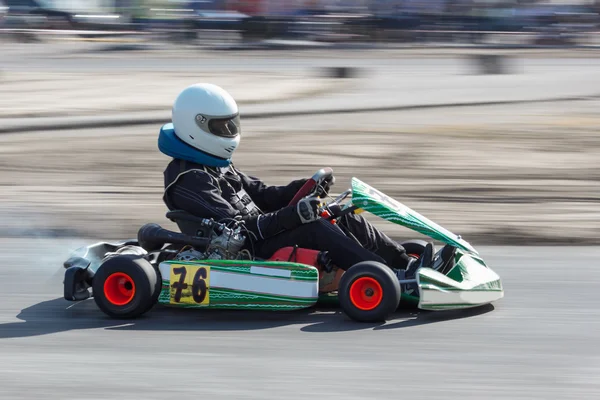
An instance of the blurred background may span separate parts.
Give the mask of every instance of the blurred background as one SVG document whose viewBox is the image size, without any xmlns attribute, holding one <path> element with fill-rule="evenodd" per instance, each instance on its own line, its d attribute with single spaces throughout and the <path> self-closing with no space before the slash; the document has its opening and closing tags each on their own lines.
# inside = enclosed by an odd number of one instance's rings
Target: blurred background
<svg viewBox="0 0 600 400">
<path fill-rule="evenodd" d="M 0 281 L 4 283 L 0 298 L 0 398 L 71 398 L 76 393 L 98 398 L 163 399 L 167 397 L 227 399 L 388 398 L 533 399 L 598 398 L 600 363 L 598 352 L 599 253 L 600 235 L 600 113 L 600 1 L 366 0 L 219 0 L 212 1 L 0 0 Z M 172 229 L 162 200 L 163 171 L 170 160 L 157 150 L 158 130 L 170 120 L 172 103 L 182 88 L 197 82 L 212 82 L 228 90 L 241 105 L 242 141 L 234 156 L 235 166 L 272 184 L 283 184 L 329 166 L 337 176 L 334 194 L 345 191 L 354 175 L 473 243 L 503 280 L 507 297 L 490 308 L 451 314 L 404 313 L 383 326 L 357 326 L 330 312 L 265 315 L 167 313 L 157 309 L 146 319 L 121 325 L 103 318 L 93 304 L 73 307 L 62 300 L 61 272 L 51 278 L 74 248 L 97 241 L 135 238 L 139 227 L 150 221 Z M 395 239 L 420 238 L 417 233 L 368 217 Z"/>
<path fill-rule="evenodd" d="M 230 33 L 232 40 L 245 42 L 268 39 L 298 39 L 328 42 L 384 42 L 421 43 L 434 42 L 457 43 L 483 43 L 498 42 L 514 44 L 551 43 L 589 43 L 595 39 L 600 2 L 592 0 L 501 1 L 497 0 L 247 0 L 202 0 L 190 1 L 168 0 L 1 0 L 2 28 L 54 30 L 42 34 L 67 34 L 58 30 L 93 30 L 122 35 L 146 34 L 155 39 L 193 43 L 197 44 L 219 32 L 219 41 L 223 40 L 224 32 Z"/>
<path fill-rule="evenodd" d="M 239 100 L 245 133 L 235 160 L 241 167 L 273 184 L 282 184 L 327 165 L 337 170 L 339 192 L 345 189 L 354 174 L 477 243 L 594 243 L 598 242 L 597 185 L 597 126 L 599 1 L 342 0 L 152 1 L 3 0 L 1 23 L 2 55 L 0 78 L 2 134 L 2 231 L 7 235 L 132 236 L 146 220 L 163 220 L 162 171 L 168 160 L 155 148 L 159 126 L 169 121 L 171 103 L 183 86 L 206 80 L 223 86 Z M 400 238 L 410 234 L 392 225 L 390 234 Z"/>
</svg>

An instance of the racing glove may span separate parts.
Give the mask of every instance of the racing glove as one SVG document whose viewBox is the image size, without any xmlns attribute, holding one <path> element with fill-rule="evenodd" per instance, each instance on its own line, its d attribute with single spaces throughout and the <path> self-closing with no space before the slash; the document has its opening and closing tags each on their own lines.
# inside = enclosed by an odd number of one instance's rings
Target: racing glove
<svg viewBox="0 0 600 400">
<path fill-rule="evenodd" d="M 301 199 L 298 204 L 285 207 L 273 212 L 259 215 L 250 215 L 242 218 L 246 224 L 247 229 L 253 233 L 254 237 L 260 240 L 264 240 L 272 237 L 284 231 L 294 229 L 302 225 L 319 219 L 318 208 L 320 201 L 318 198 Z"/>
<path fill-rule="evenodd" d="M 297 205 L 296 210 L 302 224 L 309 223 L 315 221 L 321 217 L 318 212 L 320 201 L 320 199 L 312 197 L 313 198 L 305 198 L 300 200 Z"/>
</svg>

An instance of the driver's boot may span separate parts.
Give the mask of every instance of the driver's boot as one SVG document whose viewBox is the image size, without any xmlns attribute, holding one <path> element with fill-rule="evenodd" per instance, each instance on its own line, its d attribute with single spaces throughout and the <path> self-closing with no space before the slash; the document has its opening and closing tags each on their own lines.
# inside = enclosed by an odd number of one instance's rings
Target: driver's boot
<svg viewBox="0 0 600 400">
<path fill-rule="evenodd" d="M 416 272 L 419 268 L 428 267 L 433 263 L 434 259 L 434 246 L 432 242 L 428 242 L 423 252 L 418 259 L 413 259 L 408 265 L 406 269 L 405 275 L 406 279 L 412 279 L 416 276 Z"/>
</svg>

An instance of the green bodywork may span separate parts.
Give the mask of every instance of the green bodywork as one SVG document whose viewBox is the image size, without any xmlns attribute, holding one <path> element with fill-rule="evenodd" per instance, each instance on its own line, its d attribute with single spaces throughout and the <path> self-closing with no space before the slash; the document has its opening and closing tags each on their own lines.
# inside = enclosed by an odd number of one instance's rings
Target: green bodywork
<svg viewBox="0 0 600 400">
<path fill-rule="evenodd" d="M 301 309 L 313 306 L 318 301 L 318 287 L 319 273 L 315 267 L 291 262 L 258 261 L 210 260 L 196 261 L 167 261 L 160 264 L 159 269 L 161 273 L 162 287 L 158 301 L 162 304 L 187 308 L 246 309 L 253 310 L 288 310 Z M 179 276 L 173 277 L 171 273 L 176 269 L 182 267 L 189 268 L 191 274 L 199 267 L 204 267 L 210 271 L 210 278 L 206 279 L 207 289 L 207 300 L 204 304 L 192 301 L 186 303 L 173 301 L 173 286 L 177 283 Z M 193 282 L 189 281 L 187 297 L 191 297 L 191 287 Z"/>
<path fill-rule="evenodd" d="M 461 238 L 406 206 L 356 178 L 352 178 L 352 204 L 379 217 L 411 229 L 437 240 L 454 246 L 466 252 L 478 254 L 476 250 L 467 242 Z"/>
<path fill-rule="evenodd" d="M 352 205 L 386 220 L 406 227 L 446 244 L 456 247 L 455 260 L 455 265 L 448 273 L 444 274 L 430 268 L 422 268 L 418 270 L 416 278 L 419 290 L 414 293 L 402 293 L 401 303 L 417 306 L 422 309 L 439 310 L 472 307 L 488 303 L 503 297 L 503 287 L 499 276 L 487 266 L 479 254 L 470 244 L 460 237 L 406 206 L 356 178 L 352 178 Z"/>
</svg>

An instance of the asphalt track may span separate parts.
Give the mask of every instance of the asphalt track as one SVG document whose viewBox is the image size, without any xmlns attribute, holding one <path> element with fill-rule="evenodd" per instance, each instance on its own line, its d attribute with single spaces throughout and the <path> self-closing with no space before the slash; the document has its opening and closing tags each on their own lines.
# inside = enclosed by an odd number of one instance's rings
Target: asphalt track
<svg viewBox="0 0 600 400">
<path fill-rule="evenodd" d="M 334 309 L 279 313 L 249 312 L 198 312 L 157 307 L 140 320 L 113 322 L 98 311 L 92 301 L 74 304 L 62 300 L 61 266 L 69 251 L 88 242 L 80 239 L 0 239 L 0 361 L 0 399 L 114 399 L 329 399 L 559 399 L 572 398 L 591 399 L 600 397 L 600 351 L 597 346 L 600 329 L 599 247 L 481 247 L 482 255 L 504 280 L 506 297 L 492 306 L 457 312 L 418 312 L 401 310 L 386 324 L 358 324 L 350 321 Z M 68 54 L 51 57 L 40 48 L 40 53 L 3 59 L 2 69 L 79 70 L 138 69 L 139 59 L 120 60 L 93 56 L 73 61 Z M 267 59 L 249 61 L 238 66 L 225 57 L 221 61 L 156 59 L 145 60 L 145 69 L 198 66 L 198 70 L 229 66 L 230 70 L 245 68 L 260 70 L 296 69 L 351 62 L 346 58 L 277 60 Z M 408 70 L 433 73 L 441 68 L 449 73 L 465 73 L 464 60 L 431 60 L 358 59 L 356 66 L 393 70 L 401 63 Z M 597 68 L 597 60 L 536 59 L 521 66 L 548 69 L 564 67 L 567 75 Z"/>
<path fill-rule="evenodd" d="M 307 399 L 312 398 L 371 399 L 532 399 L 599 398 L 600 350 L 598 346 L 599 318 L 600 248 L 544 247 L 483 247 L 480 252 L 503 278 L 506 297 L 494 305 L 473 310 L 447 313 L 400 311 L 386 324 L 356 324 L 333 309 L 280 313 L 250 312 L 198 312 L 157 307 L 138 321 L 115 322 L 103 316 L 92 301 L 72 305 L 62 299 L 60 265 L 70 249 L 87 242 L 80 240 L 39 239 L 1 239 L 0 244 L 0 276 L 3 286 L 0 297 L 0 399 L 61 399 L 76 398 L 99 399 Z"/>
</svg>

